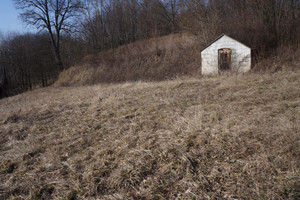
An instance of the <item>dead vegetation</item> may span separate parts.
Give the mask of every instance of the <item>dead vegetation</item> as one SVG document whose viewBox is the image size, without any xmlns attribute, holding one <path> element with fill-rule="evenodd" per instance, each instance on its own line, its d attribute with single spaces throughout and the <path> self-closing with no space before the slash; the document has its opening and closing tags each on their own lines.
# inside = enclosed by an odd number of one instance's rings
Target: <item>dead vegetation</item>
<svg viewBox="0 0 300 200">
<path fill-rule="evenodd" d="M 51 87 L 37 90 L 1 100 L 0 105 L 0 199 L 300 199 L 300 165 L 300 70 L 294 71 L 282 71 L 271 74 L 253 74 L 211 77 L 181 79 L 159 82 L 128 82 L 123 84 L 76 87 Z"/>
<path fill-rule="evenodd" d="M 97 55 L 92 55 L 86 56 L 81 65 L 76 66 L 62 72 L 56 84 L 57 86 L 86 85 L 101 83 L 106 83 L 130 81 L 135 81 L 139 80 L 148 81 L 155 81 L 164 80 L 180 76 L 193 75 L 197 74 L 200 68 L 200 55 L 202 44 L 201 46 L 198 38 L 189 34 L 175 34 L 162 37 L 148 39 L 144 41 L 140 41 L 103 52 L 102 52 Z"/>
<path fill-rule="evenodd" d="M 201 51 L 205 44 L 203 39 L 191 34 L 183 33 L 185 34 L 173 34 L 166 36 L 139 41 L 93 55 L 88 55 L 83 59 L 81 64 L 72 67 L 62 72 L 54 86 L 79 86 L 103 83 L 120 83 L 128 81 L 157 81 L 168 80 L 181 77 L 198 77 L 201 73 Z M 300 64 L 300 57 L 299 59 L 300 50 L 297 45 L 285 45 L 272 52 L 262 52 L 257 54 L 256 50 L 252 52 L 252 71 L 261 73 L 268 72 L 275 72 L 283 70 L 290 70 L 297 69 Z"/>
<path fill-rule="evenodd" d="M 256 64 L 253 68 L 253 71 L 259 72 L 263 72 L 267 71 L 271 72 L 275 72 L 279 71 L 283 69 L 287 70 L 294 69 L 300 66 L 300 56 L 299 58 L 300 52 L 300 48 L 297 47 L 300 45 L 294 45 L 296 46 L 290 45 L 284 45 L 279 48 L 268 55 L 268 56 L 264 55 L 264 53 L 260 54 L 260 58 L 257 58 L 256 54 L 252 55 L 252 62 Z"/>
</svg>

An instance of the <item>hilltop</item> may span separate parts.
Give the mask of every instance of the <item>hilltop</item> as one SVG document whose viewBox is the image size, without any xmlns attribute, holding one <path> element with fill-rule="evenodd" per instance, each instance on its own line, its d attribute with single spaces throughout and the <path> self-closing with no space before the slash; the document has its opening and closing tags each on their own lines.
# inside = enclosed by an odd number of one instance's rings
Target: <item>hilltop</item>
<svg viewBox="0 0 300 200">
<path fill-rule="evenodd" d="M 120 84 L 101 84 L 89 86 L 57 87 L 47 87 L 0 100 L 0 199 L 182 199 L 300 199 L 300 123 L 300 74 L 299 70 L 259 74 L 253 73 L 241 75 L 189 78 L 185 78 L 156 82 L 128 82 Z"/>
</svg>

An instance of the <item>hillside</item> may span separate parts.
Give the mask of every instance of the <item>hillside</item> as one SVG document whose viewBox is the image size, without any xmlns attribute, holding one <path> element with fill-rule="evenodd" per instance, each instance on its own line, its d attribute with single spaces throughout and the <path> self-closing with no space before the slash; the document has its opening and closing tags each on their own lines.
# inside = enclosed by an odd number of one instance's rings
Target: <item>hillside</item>
<svg viewBox="0 0 300 200">
<path fill-rule="evenodd" d="M 158 82 L 129 82 L 122 84 L 111 84 L 71 87 L 50 87 L 36 90 L 0 100 L 0 199 L 177 199 L 296 199 L 300 197 L 300 70 L 278 72 L 271 74 L 250 74 L 234 76 L 225 76 L 180 79 Z"/>
<path fill-rule="evenodd" d="M 81 63 L 68 69 L 61 73 L 56 85 L 59 86 L 69 86 L 88 85 L 100 83 L 118 83 L 128 81 L 136 81 L 140 80 L 147 81 L 156 81 L 165 80 L 181 76 L 192 76 L 198 73 L 200 69 L 201 58 L 200 54 L 202 45 L 198 37 L 188 34 L 173 34 L 171 35 L 139 41 L 113 49 L 102 52 L 98 54 L 86 56 Z"/>
<path fill-rule="evenodd" d="M 55 84 L 57 86 L 80 86 L 97 84 L 102 83 L 120 83 L 128 81 L 159 81 L 168 80 L 181 77 L 196 77 L 201 75 L 201 51 L 207 43 L 201 37 L 185 33 L 181 34 L 173 34 L 161 37 L 153 38 L 139 41 L 95 54 L 88 55 L 78 64 L 62 72 Z M 284 45 L 266 56 L 264 52 L 258 55 L 256 51 L 252 52 L 252 72 L 273 72 L 279 69 L 290 69 L 297 68 L 300 64 L 300 48 L 296 48 L 292 46 Z"/>
</svg>

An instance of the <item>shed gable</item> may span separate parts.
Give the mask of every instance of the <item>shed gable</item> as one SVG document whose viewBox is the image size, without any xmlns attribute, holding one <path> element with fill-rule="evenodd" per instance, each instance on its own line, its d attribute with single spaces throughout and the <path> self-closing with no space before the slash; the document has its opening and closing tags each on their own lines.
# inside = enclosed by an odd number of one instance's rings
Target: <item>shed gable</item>
<svg viewBox="0 0 300 200">
<path fill-rule="evenodd" d="M 225 45 L 230 44 L 230 43 L 243 46 L 245 48 L 249 48 L 249 49 L 251 48 L 242 43 L 224 34 L 222 34 L 213 41 L 203 48 L 201 51 L 202 52 L 206 50 L 210 47 L 215 45 L 219 43 L 223 43 Z"/>
</svg>

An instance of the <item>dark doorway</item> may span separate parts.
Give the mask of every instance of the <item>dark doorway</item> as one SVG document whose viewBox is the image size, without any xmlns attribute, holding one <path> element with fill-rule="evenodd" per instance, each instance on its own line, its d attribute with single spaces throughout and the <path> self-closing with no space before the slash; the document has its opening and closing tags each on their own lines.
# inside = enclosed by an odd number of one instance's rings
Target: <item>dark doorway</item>
<svg viewBox="0 0 300 200">
<path fill-rule="evenodd" d="M 231 66 L 231 49 L 225 48 L 223 49 L 219 49 L 218 52 L 218 56 L 219 70 L 222 71 L 229 70 Z"/>
</svg>

